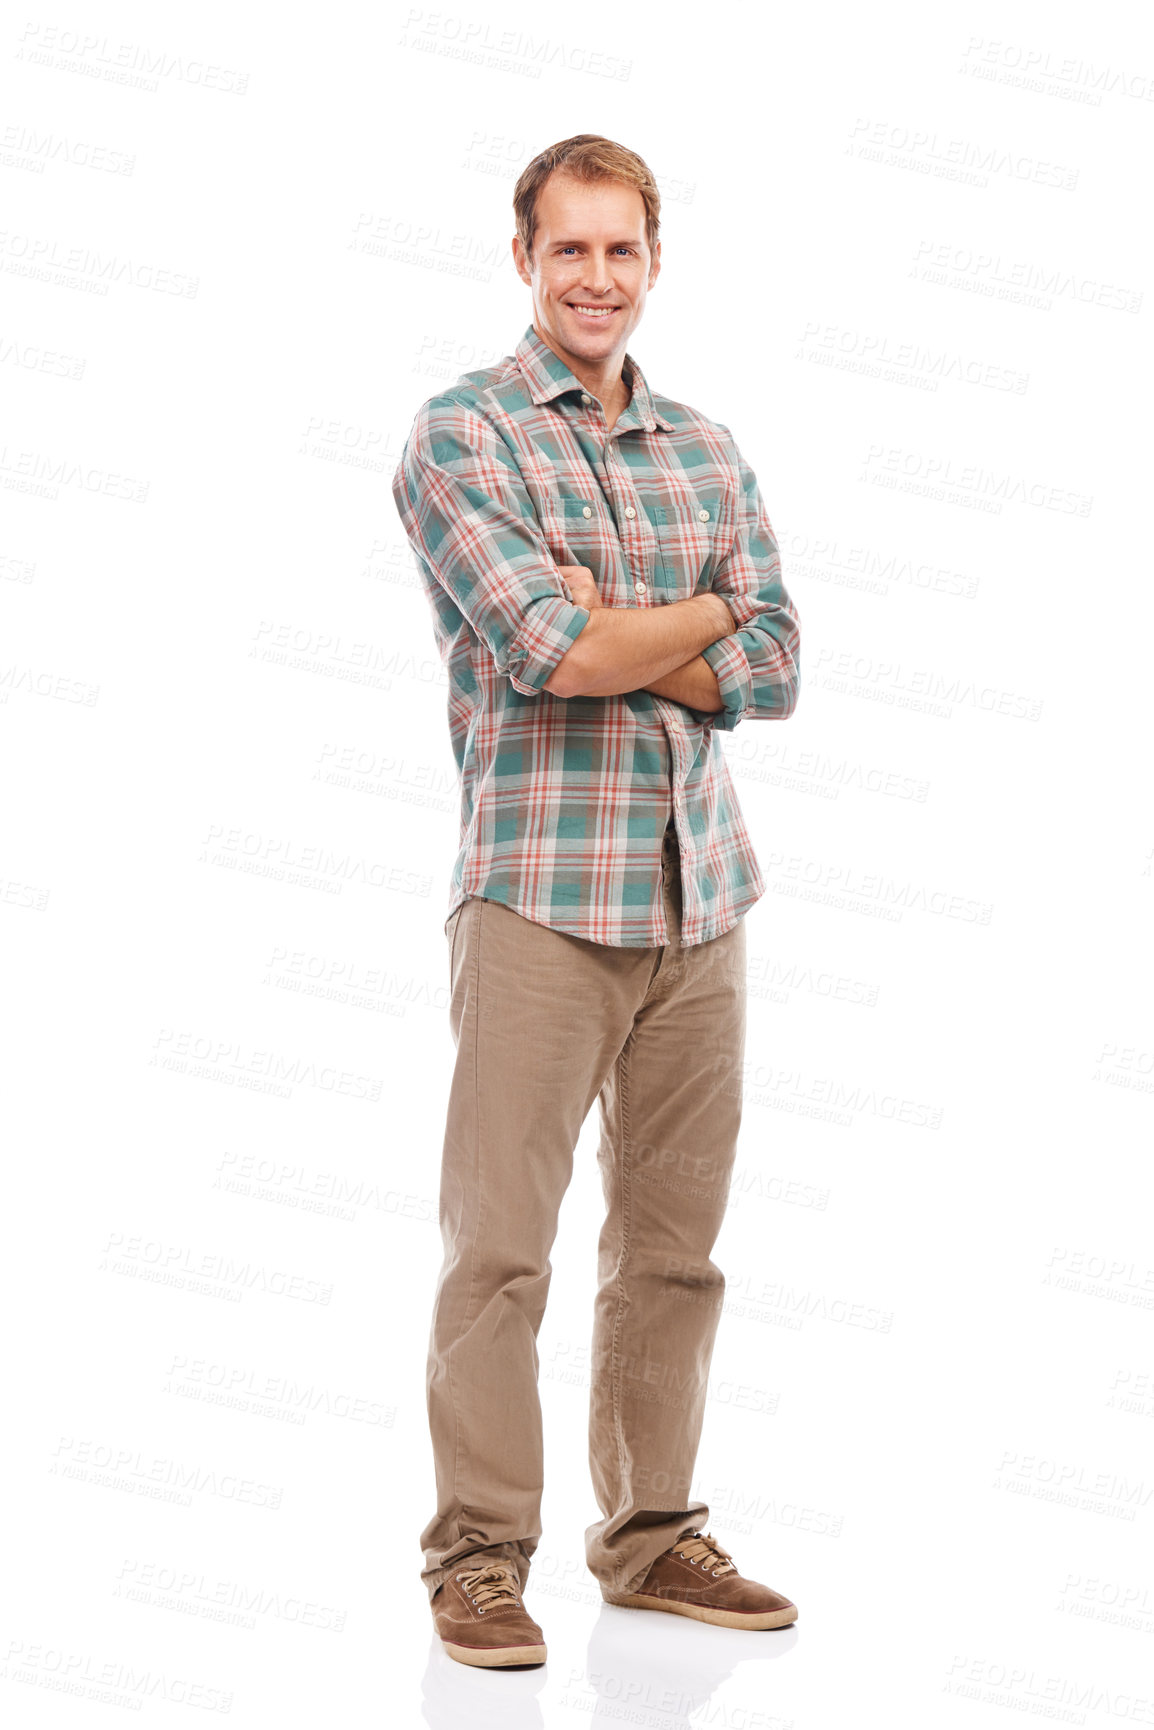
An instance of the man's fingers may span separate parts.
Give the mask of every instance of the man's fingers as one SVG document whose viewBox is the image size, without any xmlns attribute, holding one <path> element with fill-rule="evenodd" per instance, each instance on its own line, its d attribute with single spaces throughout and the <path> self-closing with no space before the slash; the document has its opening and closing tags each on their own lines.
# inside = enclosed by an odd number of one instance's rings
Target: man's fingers
<svg viewBox="0 0 1154 1730">
<path fill-rule="evenodd" d="M 601 600 L 591 569 L 574 565 L 560 565 L 558 569 L 569 599 L 578 605 L 582 605 L 592 608 L 601 606 Z"/>
</svg>

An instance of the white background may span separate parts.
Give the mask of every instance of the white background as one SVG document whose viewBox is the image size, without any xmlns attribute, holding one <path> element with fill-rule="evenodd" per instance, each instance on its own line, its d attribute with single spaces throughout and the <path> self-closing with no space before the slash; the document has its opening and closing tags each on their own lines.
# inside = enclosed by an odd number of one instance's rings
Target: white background
<svg viewBox="0 0 1154 1730">
<path fill-rule="evenodd" d="M 3 806 L 0 905 L 8 1058 L 3 1713 L 22 1725 L 156 1723 L 482 1725 L 939 1726 L 1154 1723 L 1150 946 L 1154 829 L 1149 802 L 1149 181 L 1154 45 L 1134 6 L 575 7 L 269 9 L 209 5 L 16 11 L 4 28 L 0 376 Z M 604 132 L 643 154 L 663 191 L 663 273 L 631 346 L 653 387 L 729 424 L 759 477 L 802 623 L 802 700 L 789 724 L 745 723 L 724 741 L 769 889 L 749 915 L 750 1019 L 744 1131 L 718 1259 L 729 1277 L 695 1485 L 740 1567 L 799 1603 L 794 1629 L 756 1636 L 604 1607 L 584 1566 L 586 1371 L 600 1198 L 590 1118 L 563 1213 L 541 1350 L 548 1486 L 528 1601 L 551 1647 L 546 1669 L 494 1676 L 451 1663 L 432 1634 L 417 1542 L 434 1494 L 423 1395 L 428 1317 L 440 1256 L 435 1197 L 451 1049 L 443 920 L 458 820 L 443 671 L 389 483 L 417 406 L 445 382 L 511 351 L 532 312 L 511 260 L 513 181 L 538 149 L 578 131 Z"/>
</svg>

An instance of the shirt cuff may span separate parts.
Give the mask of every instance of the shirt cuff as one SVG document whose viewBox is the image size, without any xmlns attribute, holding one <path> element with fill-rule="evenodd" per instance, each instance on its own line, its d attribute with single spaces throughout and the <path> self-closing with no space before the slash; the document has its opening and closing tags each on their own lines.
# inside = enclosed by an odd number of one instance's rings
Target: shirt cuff
<svg viewBox="0 0 1154 1730">
<path fill-rule="evenodd" d="M 747 656 L 735 633 L 711 643 L 701 652 L 715 674 L 724 706 L 722 710 L 711 712 L 710 717 L 715 727 L 724 730 L 732 730 L 747 713 L 752 694 L 752 680 Z"/>
<path fill-rule="evenodd" d="M 530 604 L 516 633 L 496 658 L 497 669 L 509 678 L 514 690 L 530 696 L 538 694 L 555 668 L 589 621 L 589 610 L 561 597 L 546 597 Z"/>
</svg>

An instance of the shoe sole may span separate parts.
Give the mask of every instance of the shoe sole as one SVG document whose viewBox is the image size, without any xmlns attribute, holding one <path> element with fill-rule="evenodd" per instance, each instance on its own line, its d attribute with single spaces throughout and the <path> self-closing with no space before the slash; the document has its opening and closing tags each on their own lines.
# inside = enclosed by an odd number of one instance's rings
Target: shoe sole
<svg viewBox="0 0 1154 1730">
<path fill-rule="evenodd" d="M 546 1662 L 546 1647 L 544 1643 L 502 1648 L 477 1648 L 464 1646 L 442 1639 L 442 1646 L 449 1656 L 460 1662 L 478 1667 L 500 1667 L 524 1664 L 537 1664 Z"/>
<path fill-rule="evenodd" d="M 789 1625 L 798 1618 L 797 1606 L 790 1605 L 777 1610 L 761 1612 L 738 1612 L 701 1606 L 634 1593 L 616 1597 L 604 1597 L 606 1603 L 621 1607 L 633 1607 L 676 1614 L 719 1626 L 755 1630 L 773 1629 Z"/>
</svg>

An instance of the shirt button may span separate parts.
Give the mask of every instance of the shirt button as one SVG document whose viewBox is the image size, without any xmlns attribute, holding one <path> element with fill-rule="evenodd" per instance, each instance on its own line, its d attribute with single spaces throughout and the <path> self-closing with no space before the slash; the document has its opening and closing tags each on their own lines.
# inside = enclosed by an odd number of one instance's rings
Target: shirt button
<svg viewBox="0 0 1154 1730">
<path fill-rule="evenodd" d="M 581 400 L 584 405 L 588 406 L 591 402 L 591 396 L 588 394 L 583 392 L 581 395 Z"/>
<path fill-rule="evenodd" d="M 629 519 L 635 518 L 636 512 L 634 508 L 628 505 L 625 509 L 625 516 Z"/>
<path fill-rule="evenodd" d="M 582 513 L 585 518 L 590 518 L 592 515 L 592 509 L 588 506 L 584 506 Z"/>
<path fill-rule="evenodd" d="M 635 591 L 639 594 L 644 594 L 648 588 L 644 581 L 636 581 L 634 585 Z"/>
<path fill-rule="evenodd" d="M 709 520 L 710 512 L 704 508 L 698 511 L 699 520 L 704 521 L 702 522 Z"/>
</svg>

